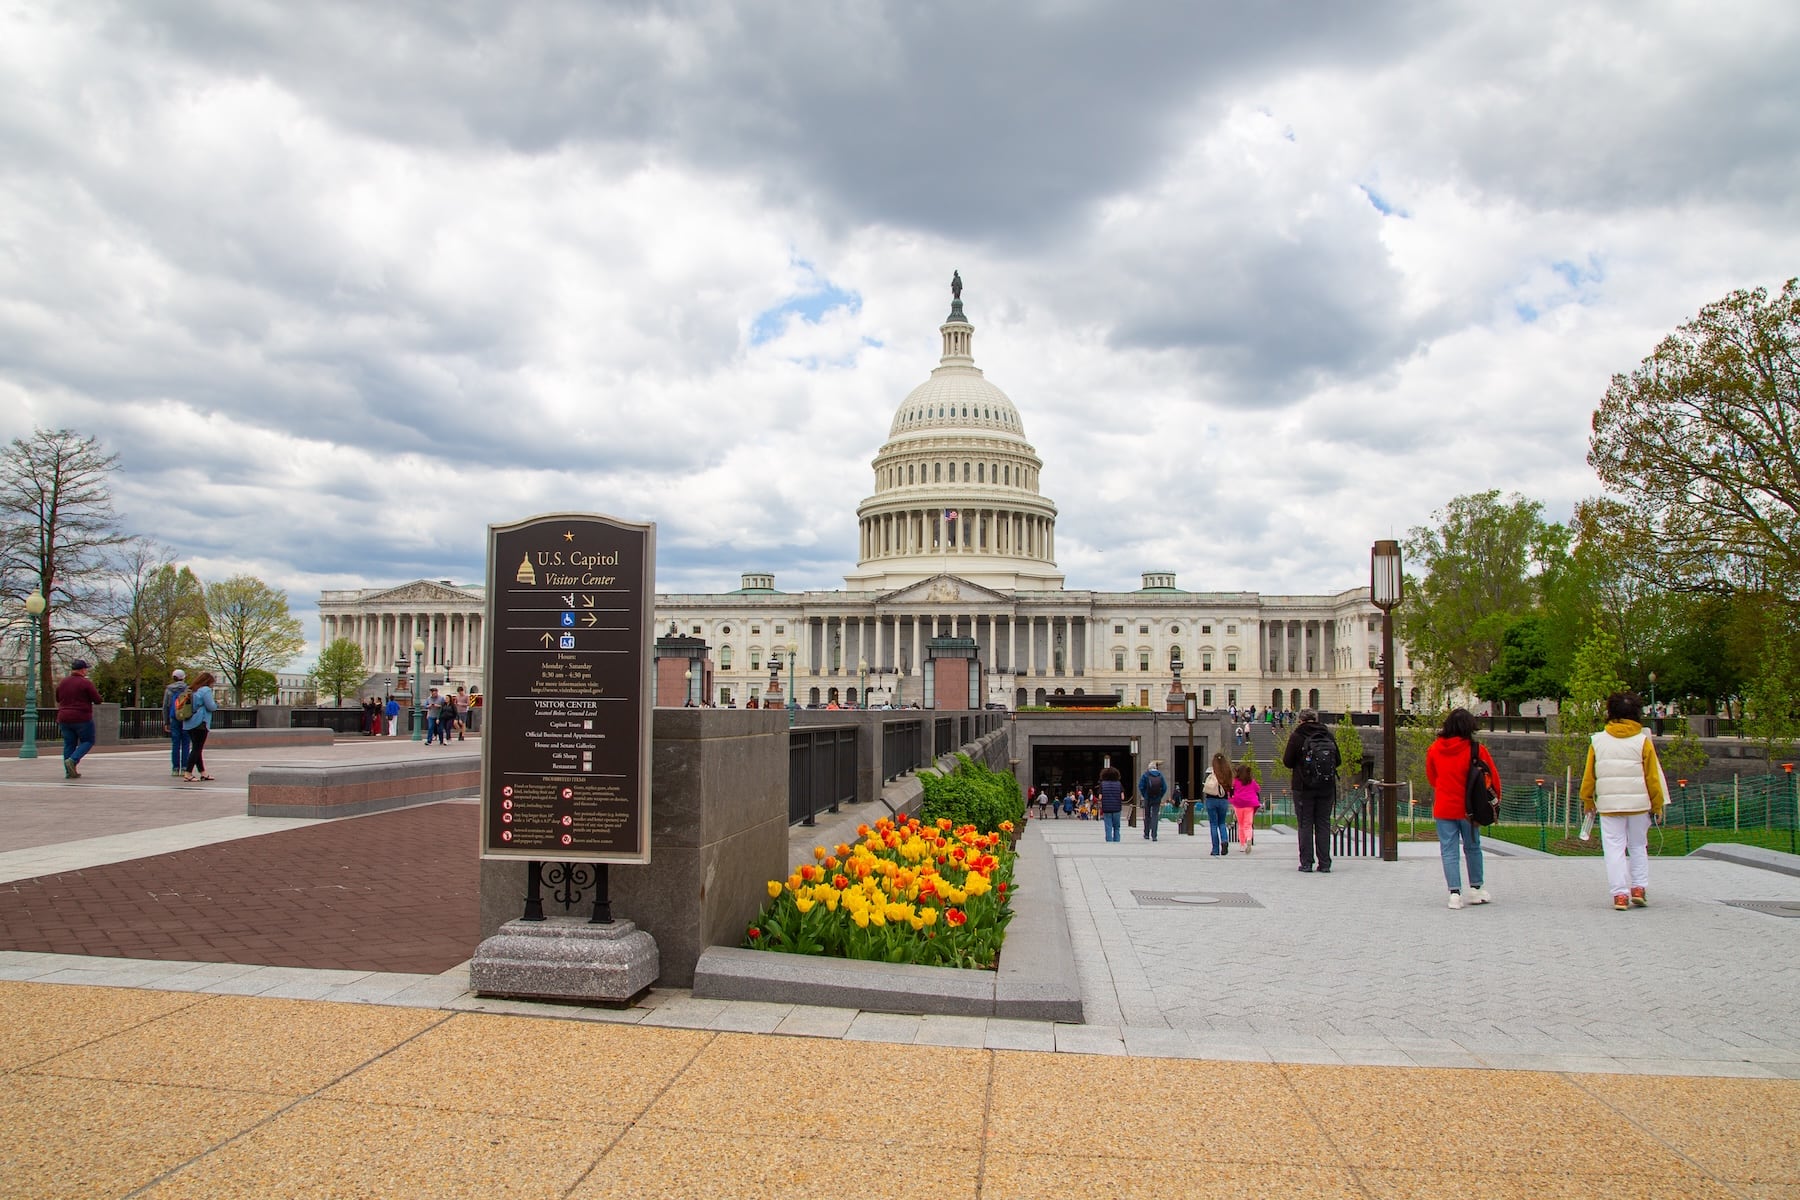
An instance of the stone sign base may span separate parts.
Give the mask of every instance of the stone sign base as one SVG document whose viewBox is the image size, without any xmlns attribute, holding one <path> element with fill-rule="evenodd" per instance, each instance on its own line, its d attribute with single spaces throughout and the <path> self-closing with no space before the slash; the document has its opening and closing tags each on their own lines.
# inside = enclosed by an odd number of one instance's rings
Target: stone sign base
<svg viewBox="0 0 1800 1200">
<path fill-rule="evenodd" d="M 580 917 L 553 916 L 541 921 L 508 920 L 496 934 L 481 942 L 470 967 L 470 986 L 477 994 L 501 997 L 589 1001 L 623 1006 L 656 981 L 660 969 L 657 945 L 651 936 L 626 919 L 595 925 Z"/>
</svg>

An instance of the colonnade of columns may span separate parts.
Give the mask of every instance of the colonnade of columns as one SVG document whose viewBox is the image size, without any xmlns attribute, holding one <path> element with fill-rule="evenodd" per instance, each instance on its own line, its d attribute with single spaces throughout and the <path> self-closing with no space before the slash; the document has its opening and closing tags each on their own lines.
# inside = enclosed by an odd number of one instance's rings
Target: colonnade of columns
<svg viewBox="0 0 1800 1200">
<path fill-rule="evenodd" d="M 1073 615 L 1024 616 L 1001 612 L 989 614 L 906 614 L 819 616 L 807 619 L 795 670 L 802 675 L 858 676 L 858 663 L 866 660 L 871 677 L 879 673 L 918 674 L 927 642 L 936 637 L 963 636 L 976 639 L 981 661 L 989 671 L 1044 676 L 1070 676 L 1086 674 L 1094 657 L 1090 642 L 1093 626 L 1085 617 Z"/>
<path fill-rule="evenodd" d="M 1054 562 L 1054 518 L 1045 515 L 998 508 L 947 509 L 934 507 L 868 515 L 861 520 L 859 561 L 934 554 L 988 554 Z"/>
<path fill-rule="evenodd" d="M 483 618 L 480 614 L 441 610 L 431 611 L 398 610 L 321 615 L 322 646 L 340 638 L 348 638 L 361 648 L 365 665 L 371 673 L 391 671 L 400 658 L 412 663 L 412 644 L 416 637 L 426 643 L 420 662 L 426 667 L 438 667 L 453 675 L 456 669 L 478 670 L 482 668 Z"/>
<path fill-rule="evenodd" d="M 1272 673 L 1324 673 L 1335 668 L 1330 658 L 1336 638 L 1329 636 L 1328 622 L 1320 619 L 1265 621 L 1259 623 L 1261 645 L 1259 666 Z"/>
</svg>

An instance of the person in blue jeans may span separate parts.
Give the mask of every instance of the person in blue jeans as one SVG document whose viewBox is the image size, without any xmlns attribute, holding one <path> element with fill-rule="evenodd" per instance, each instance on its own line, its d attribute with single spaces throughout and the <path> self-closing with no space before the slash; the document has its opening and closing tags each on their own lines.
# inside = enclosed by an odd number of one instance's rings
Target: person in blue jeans
<svg viewBox="0 0 1800 1200">
<path fill-rule="evenodd" d="M 1144 834 L 1149 840 L 1157 841 L 1162 803 L 1167 790 L 1167 783 L 1159 768 L 1159 760 L 1152 760 L 1138 781 L 1137 792 L 1140 803 L 1146 816 Z"/>
<path fill-rule="evenodd" d="M 1221 750 L 1213 756 L 1210 769 L 1204 780 L 1203 789 L 1205 808 L 1211 839 L 1211 856 L 1228 855 L 1230 846 L 1229 827 L 1231 819 L 1230 798 L 1233 785 L 1233 774 L 1230 762 Z"/>
<path fill-rule="evenodd" d="M 63 762 L 66 778 L 80 778 L 79 763 L 93 747 L 97 739 L 97 727 L 94 716 L 94 705 L 102 703 L 102 697 L 86 673 L 91 666 L 86 659 L 77 658 L 71 663 L 70 674 L 56 684 L 55 694 L 58 710 L 57 719 L 61 729 L 64 743 Z"/>
<path fill-rule="evenodd" d="M 1105 832 L 1105 840 L 1109 842 L 1121 841 L 1121 815 L 1124 795 L 1120 772 L 1110 765 L 1102 769 L 1099 786 L 1100 810 Z"/>
<path fill-rule="evenodd" d="M 176 717 L 175 709 L 180 698 L 187 690 L 184 670 L 177 669 L 172 672 L 172 680 L 165 688 L 162 698 L 165 732 L 171 742 L 171 775 L 178 777 L 183 774 L 189 743 L 189 736 L 181 721 Z"/>
</svg>

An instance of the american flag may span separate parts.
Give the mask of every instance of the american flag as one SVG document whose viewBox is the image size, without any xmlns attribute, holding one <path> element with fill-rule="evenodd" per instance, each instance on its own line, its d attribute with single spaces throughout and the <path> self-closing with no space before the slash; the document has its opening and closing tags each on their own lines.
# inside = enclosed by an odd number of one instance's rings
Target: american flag
<svg viewBox="0 0 1800 1200">
<path fill-rule="evenodd" d="M 958 514 L 956 510 L 952 509 L 947 509 L 945 513 L 946 520 L 954 521 L 958 519 Z"/>
</svg>

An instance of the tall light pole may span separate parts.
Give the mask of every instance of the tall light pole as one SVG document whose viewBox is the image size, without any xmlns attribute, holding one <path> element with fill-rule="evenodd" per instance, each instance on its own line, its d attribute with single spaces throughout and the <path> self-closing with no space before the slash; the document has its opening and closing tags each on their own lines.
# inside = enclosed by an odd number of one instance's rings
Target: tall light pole
<svg viewBox="0 0 1800 1200">
<path fill-rule="evenodd" d="M 1661 734 L 1660 721 L 1656 712 L 1656 673 L 1652 670 L 1648 675 L 1648 680 L 1650 687 L 1650 713 L 1651 729 L 1654 734 Z"/>
<path fill-rule="evenodd" d="M 694 691 L 694 672 L 691 666 L 684 671 L 685 691 L 685 698 L 684 705 L 689 706 L 695 706 Z"/>
<path fill-rule="evenodd" d="M 788 708 L 791 727 L 795 722 L 798 705 L 795 680 L 796 663 L 798 648 L 797 643 L 790 641 L 787 646 L 789 674 L 789 685 Z"/>
<path fill-rule="evenodd" d="M 41 632 L 39 620 L 46 606 L 45 598 L 39 590 L 35 589 L 24 601 L 25 610 L 30 617 L 28 643 L 28 666 L 24 700 L 22 744 L 18 757 L 22 759 L 35 759 L 38 755 L 36 739 L 38 717 L 37 702 L 37 653 Z"/>
<path fill-rule="evenodd" d="M 1381 854 L 1383 861 L 1394 862 L 1398 859 L 1397 837 L 1396 724 L 1396 702 L 1393 672 L 1394 648 L 1392 611 L 1402 601 L 1403 581 L 1400 545 L 1396 540 L 1380 540 L 1374 543 L 1371 556 L 1371 601 L 1382 612 L 1382 716 L 1383 778 L 1379 817 Z"/>
<path fill-rule="evenodd" d="M 421 693 L 422 677 L 422 655 L 426 645 L 422 638 L 416 636 L 412 644 L 414 660 L 414 677 L 412 687 L 412 721 L 413 725 L 412 738 L 415 742 L 422 740 L 424 718 Z"/>
<path fill-rule="evenodd" d="M 1198 715 L 1197 696 L 1191 693 L 1184 693 L 1184 716 L 1187 727 L 1187 747 L 1189 790 L 1182 823 L 1186 826 L 1185 832 L 1190 836 L 1194 834 L 1193 804 L 1202 793 L 1198 784 L 1194 758 L 1194 728 Z"/>
<path fill-rule="evenodd" d="M 859 690 L 860 708 L 866 711 L 869 707 L 867 693 L 867 684 L 868 664 L 866 658 L 859 658 L 858 666 L 859 678 Z"/>
</svg>

